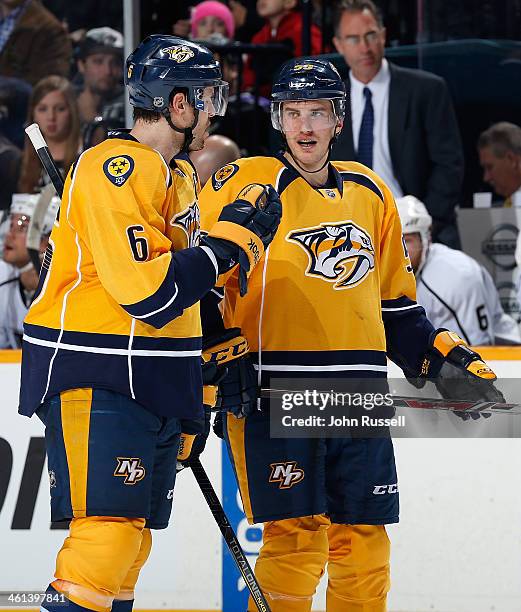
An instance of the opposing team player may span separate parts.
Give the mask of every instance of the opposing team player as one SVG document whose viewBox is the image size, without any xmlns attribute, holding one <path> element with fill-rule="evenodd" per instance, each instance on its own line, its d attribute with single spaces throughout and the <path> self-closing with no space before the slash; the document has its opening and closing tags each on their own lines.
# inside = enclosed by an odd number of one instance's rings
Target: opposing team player
<svg viewBox="0 0 521 612">
<path fill-rule="evenodd" d="M 224 286 L 224 323 L 215 315 L 214 292 L 202 302 L 205 359 L 225 359 L 234 352 L 242 357 L 227 360 L 228 374 L 220 385 L 220 405 L 228 411 L 224 432 L 249 522 L 264 522 L 263 542 L 255 572 L 274 612 L 302 612 L 311 610 L 313 593 L 328 564 L 327 612 L 383 611 L 389 586 L 389 543 L 384 524 L 398 522 L 398 488 L 391 438 L 271 439 L 268 413 L 257 409 L 257 386 L 277 388 L 277 378 L 361 377 L 385 384 L 387 354 L 410 376 L 435 376 L 441 369 L 454 367 L 475 395 L 501 396 L 492 385 L 495 375 L 455 334 L 433 328 L 416 302 L 414 276 L 402 240 L 401 224 L 391 192 L 378 176 L 358 162 L 329 162 L 330 149 L 345 120 L 345 90 L 337 70 L 326 60 L 300 58 L 284 64 L 272 93 L 272 123 L 284 138 L 285 150 L 277 156 L 241 159 L 220 169 L 201 191 L 202 229 L 211 229 L 221 207 L 251 182 L 273 183 L 280 194 L 284 213 L 277 235 L 250 277 L 248 294 L 240 298 L 233 276 Z M 244 336 L 251 351 L 245 355 Z"/>
<path fill-rule="evenodd" d="M 417 302 L 423 306 L 429 319 L 435 327 L 444 327 L 455 330 L 470 345 L 517 344 L 521 343 L 520 329 L 514 319 L 505 313 L 501 305 L 498 293 L 490 274 L 474 259 L 462 252 L 437 243 L 431 244 L 431 230 L 432 220 L 424 204 L 413 196 L 409 195 L 396 200 L 404 236 L 417 284 Z"/>
<path fill-rule="evenodd" d="M 43 606 L 50 612 L 62 609 L 63 598 L 69 610 L 131 610 L 136 580 L 151 548 L 150 529 L 162 529 L 169 523 L 180 434 L 197 432 L 202 413 L 201 332 L 198 300 L 213 287 L 219 275 L 242 261 L 243 283 L 257 261 L 251 254 L 250 242 L 256 246 L 258 258 L 271 239 L 280 219 L 280 201 L 273 190 L 268 190 L 263 212 L 253 207 L 247 198 L 227 204 L 203 244 L 199 245 L 198 177 L 184 153 L 204 146 L 210 117 L 225 112 L 227 92 L 218 64 L 206 48 L 174 37 L 157 35 L 146 38 L 126 61 L 126 80 L 136 122 L 130 133 L 118 132 L 101 144 L 84 152 L 67 177 L 61 209 L 50 238 L 37 293 L 25 322 L 20 403 L 20 413 L 29 416 L 36 412 L 45 424 L 53 521 L 71 519 L 69 536 L 57 556 L 55 577 Z"/>
</svg>

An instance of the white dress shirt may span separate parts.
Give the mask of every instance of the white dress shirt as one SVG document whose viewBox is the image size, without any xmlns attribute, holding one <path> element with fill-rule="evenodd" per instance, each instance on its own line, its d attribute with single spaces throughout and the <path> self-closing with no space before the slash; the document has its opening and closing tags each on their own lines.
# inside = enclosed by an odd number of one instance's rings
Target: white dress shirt
<svg viewBox="0 0 521 612">
<path fill-rule="evenodd" d="M 364 84 L 349 73 L 351 96 L 350 94 L 352 126 L 355 150 L 358 150 L 358 141 L 363 112 L 365 107 L 365 98 L 363 94 L 364 86 L 371 90 L 374 113 L 374 122 L 373 169 L 384 181 L 390 188 L 395 198 L 401 197 L 404 195 L 393 171 L 390 154 L 388 130 L 389 89 L 391 77 L 388 62 L 384 58 L 380 70 L 368 84 Z"/>
</svg>

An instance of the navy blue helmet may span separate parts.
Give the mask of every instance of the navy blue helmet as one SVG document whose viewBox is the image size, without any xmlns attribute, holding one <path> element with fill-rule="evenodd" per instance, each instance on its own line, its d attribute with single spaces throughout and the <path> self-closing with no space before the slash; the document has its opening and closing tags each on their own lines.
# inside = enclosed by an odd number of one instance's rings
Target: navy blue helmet
<svg viewBox="0 0 521 612">
<path fill-rule="evenodd" d="M 220 66 L 208 49 L 202 45 L 176 37 L 167 35 L 151 35 L 142 41 L 132 54 L 126 59 L 125 83 L 129 91 L 130 102 L 134 107 L 163 113 L 168 112 L 170 94 L 174 88 L 187 88 L 189 101 L 197 111 L 205 111 L 212 115 L 224 115 L 226 109 L 228 93 L 228 85 L 222 78 Z M 203 90 L 211 87 L 210 93 Z"/>
<path fill-rule="evenodd" d="M 344 84 L 337 70 L 331 62 L 314 57 L 292 59 L 286 62 L 282 67 L 273 85 L 271 99 L 271 115 L 273 127 L 282 132 L 281 115 L 281 106 L 284 101 L 304 101 L 316 99 L 326 99 L 331 100 L 334 112 L 338 121 L 342 122 L 345 117 L 346 92 Z"/>
</svg>

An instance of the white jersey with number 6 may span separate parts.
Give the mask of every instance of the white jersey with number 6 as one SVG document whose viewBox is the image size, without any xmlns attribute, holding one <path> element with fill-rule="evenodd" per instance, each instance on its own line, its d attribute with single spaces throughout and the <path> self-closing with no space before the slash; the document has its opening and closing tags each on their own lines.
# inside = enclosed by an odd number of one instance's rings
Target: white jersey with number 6
<svg viewBox="0 0 521 612">
<path fill-rule="evenodd" d="M 521 336 L 518 324 L 503 311 L 495 285 L 489 273 L 475 260 L 464 253 L 436 243 L 430 246 L 425 264 L 417 280 L 417 302 L 425 308 L 427 316 L 436 328 L 444 327 L 457 332 L 471 345 L 512 344 L 521 344 Z"/>
</svg>

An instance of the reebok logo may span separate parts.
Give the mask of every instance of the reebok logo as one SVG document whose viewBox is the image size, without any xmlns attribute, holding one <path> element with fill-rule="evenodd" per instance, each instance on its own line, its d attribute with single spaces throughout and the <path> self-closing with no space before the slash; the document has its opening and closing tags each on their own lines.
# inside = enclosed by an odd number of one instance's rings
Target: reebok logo
<svg viewBox="0 0 521 612">
<path fill-rule="evenodd" d="M 248 245 L 250 251 L 253 255 L 255 264 L 257 264 L 260 259 L 260 253 L 259 249 L 257 245 L 253 240 L 254 239 L 250 239 L 250 241 Z"/>
<path fill-rule="evenodd" d="M 124 485 L 133 485 L 142 480 L 146 474 L 145 468 L 141 464 L 141 459 L 137 458 L 117 457 L 118 464 L 114 473 L 114 476 L 124 477 Z"/>
<path fill-rule="evenodd" d="M 296 461 L 289 461 L 291 462 L 270 463 L 271 473 L 268 481 L 274 483 L 279 483 L 279 489 L 288 489 L 303 480 L 305 475 L 304 470 L 296 467 Z"/>
</svg>

